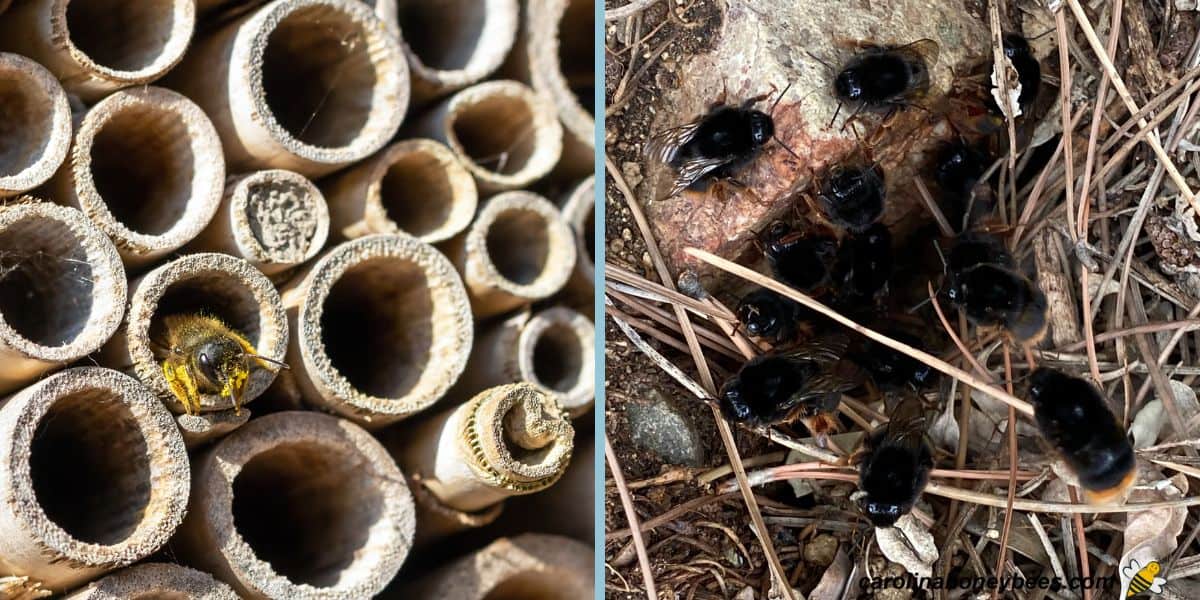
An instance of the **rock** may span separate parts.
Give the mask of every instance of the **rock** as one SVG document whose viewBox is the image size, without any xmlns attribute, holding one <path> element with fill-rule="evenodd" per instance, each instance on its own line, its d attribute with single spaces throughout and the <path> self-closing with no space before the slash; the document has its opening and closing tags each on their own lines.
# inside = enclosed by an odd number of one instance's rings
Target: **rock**
<svg viewBox="0 0 1200 600">
<path fill-rule="evenodd" d="M 672 401 L 657 390 L 650 390 L 645 400 L 630 400 L 625 407 L 626 418 L 631 434 L 631 438 L 635 445 L 654 454 L 666 463 L 691 467 L 700 467 L 705 465 L 704 448 L 696 428 L 682 411 L 678 410 Z"/>
<path fill-rule="evenodd" d="M 989 61 L 990 51 L 986 21 L 966 11 L 961 3 L 926 0 L 878 0 L 848 3 L 843 0 L 812 0 L 802 3 L 767 0 L 727 0 L 717 46 L 710 53 L 680 57 L 676 69 L 681 87 L 664 91 L 652 132 L 681 125 L 700 115 L 727 89 L 727 102 L 734 103 L 793 84 L 774 112 L 777 136 L 799 155 L 799 161 L 773 141 L 738 177 L 748 187 L 715 186 L 705 193 L 690 192 L 662 201 L 643 200 L 669 266 L 676 271 L 695 263 L 682 252 L 691 245 L 737 260 L 747 251 L 753 233 L 791 210 L 792 203 L 828 168 L 849 158 L 862 145 L 852 129 L 840 127 L 852 107 L 843 107 L 835 127 L 828 126 L 838 106 L 832 92 L 833 71 L 853 54 L 847 43 L 865 39 L 884 44 L 905 44 L 929 37 L 940 45 L 939 59 L 931 68 L 933 83 L 930 96 L 920 102 L 929 110 L 911 109 L 899 111 L 872 142 L 871 159 L 880 161 L 888 183 L 889 205 L 882 220 L 890 225 L 909 217 L 929 218 L 910 179 L 927 169 L 927 152 L 951 134 L 937 114 L 945 111 L 944 93 L 951 88 L 953 72 L 964 73 Z M 659 198 L 666 194 L 673 175 L 656 164 L 644 170 L 644 198 Z M 865 115 L 859 119 L 863 135 L 870 136 L 879 128 L 882 115 Z M 771 102 L 763 101 L 757 108 L 768 111 Z"/>
<path fill-rule="evenodd" d="M 835 559 L 839 544 L 838 540 L 833 535 L 827 534 L 820 534 L 815 537 L 804 546 L 803 553 L 804 560 L 811 564 L 822 567 L 828 567 Z"/>
</svg>

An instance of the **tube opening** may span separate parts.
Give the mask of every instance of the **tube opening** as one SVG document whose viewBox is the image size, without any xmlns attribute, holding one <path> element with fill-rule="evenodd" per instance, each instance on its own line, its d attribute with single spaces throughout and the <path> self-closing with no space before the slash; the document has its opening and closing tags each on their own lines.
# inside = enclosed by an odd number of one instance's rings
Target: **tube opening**
<svg viewBox="0 0 1200 600">
<path fill-rule="evenodd" d="M 423 270 L 415 263 L 400 258 L 384 257 L 367 260 L 350 267 L 332 287 L 324 302 L 321 317 L 322 342 L 333 366 L 358 391 L 380 398 L 397 398 L 405 396 L 415 388 L 430 363 L 433 346 L 435 308 L 429 282 Z"/>
<path fill-rule="evenodd" d="M 132 231 L 148 235 L 160 235 L 169 231 L 184 215 L 195 190 L 193 184 L 196 171 L 196 158 L 190 142 L 191 135 L 183 115 L 173 110 L 144 103 L 126 105 L 100 126 L 93 139 L 90 157 L 91 173 L 96 190 L 115 219 Z"/>
<path fill-rule="evenodd" d="M 433 3 L 422 0 L 400 0 L 398 8 L 398 21 L 406 42 L 423 64 L 433 69 L 450 71 L 466 69 L 472 62 L 486 57 L 477 57 L 483 38 L 489 9 L 486 3 L 479 0 L 452 0 Z"/>
<path fill-rule="evenodd" d="M 86 543 L 115 545 L 130 537 L 138 527 L 150 505 L 152 482 L 147 445 L 133 414 L 114 392 L 104 389 L 85 389 L 58 398 L 39 422 L 30 448 L 30 469 L 35 495 L 47 517 L 74 538 Z"/>
<path fill-rule="evenodd" d="M 402 155 L 388 169 L 380 184 L 380 196 L 387 215 L 400 229 L 416 237 L 421 237 L 434 232 L 445 226 L 451 217 L 455 199 L 455 190 L 445 166 L 434 156 L 415 152 Z"/>
<path fill-rule="evenodd" d="M 214 271 L 197 273 L 172 283 L 166 290 L 158 302 L 150 320 L 149 334 L 152 346 L 163 347 L 166 334 L 164 318 L 171 315 L 205 315 L 218 317 L 229 327 L 241 334 L 256 348 L 261 337 L 260 307 L 252 291 L 232 275 L 222 272 Z"/>
<path fill-rule="evenodd" d="M 591 210 L 587 214 L 585 218 L 582 234 L 585 244 L 585 251 L 591 264 L 595 264 L 595 211 Z"/>
<path fill-rule="evenodd" d="M 494 95 L 481 98 L 471 104 L 464 104 L 450 116 L 453 133 L 465 153 L 479 166 L 499 174 L 513 174 L 521 172 L 528 164 L 535 151 L 536 135 L 532 110 L 525 100 L 520 97 Z"/>
<path fill-rule="evenodd" d="M 582 365 L 582 358 L 580 350 L 581 341 L 575 331 L 568 324 L 555 322 L 541 332 L 534 344 L 532 365 L 534 376 L 539 384 L 556 392 L 570 392 L 578 382 Z"/>
<path fill-rule="evenodd" d="M 383 499 L 368 470 L 364 470 L 361 462 L 311 443 L 292 442 L 274 447 L 255 456 L 245 464 L 233 482 L 232 514 L 236 529 L 258 557 L 269 563 L 274 570 L 294 583 L 325 587 L 337 585 L 367 545 L 371 530 L 383 511 Z"/>
<path fill-rule="evenodd" d="M 559 64 L 568 87 L 578 100 L 579 104 L 590 114 L 594 114 L 594 55 L 592 46 L 594 11 L 594 0 L 570 0 L 559 26 Z"/>
<path fill-rule="evenodd" d="M 4 72 L 0 74 L 0 177 L 16 176 L 41 161 L 52 138 L 54 99 L 27 74 Z"/>
<path fill-rule="evenodd" d="M 192 596 L 186 593 L 161 590 L 156 590 L 133 595 L 130 600 L 192 600 Z"/>
<path fill-rule="evenodd" d="M 573 590 L 564 590 L 561 584 L 551 573 L 535 571 L 525 571 L 512 574 L 494 587 L 484 596 L 482 600 L 571 600 Z"/>
<path fill-rule="evenodd" d="M 303 143 L 318 147 L 337 148 L 347 146 L 357 139 L 369 120 L 377 77 L 367 38 L 360 25 L 348 15 L 331 6 L 318 5 L 300 8 L 287 14 L 270 34 L 263 57 L 262 80 L 267 104 L 278 123 L 292 136 Z"/>
<path fill-rule="evenodd" d="M 314 198 L 311 188 L 295 181 L 271 179 L 263 179 L 249 184 L 246 193 L 246 212 L 250 229 L 257 243 L 270 258 L 280 263 L 299 263 L 305 259 L 315 238 L 318 227 L 318 217 L 313 209 L 321 200 Z"/>
<path fill-rule="evenodd" d="M 66 8 L 67 26 L 71 42 L 97 64 L 111 69 L 125 71 L 139 71 L 150 67 L 162 56 L 175 32 L 175 0 L 149 0 L 134 2 L 123 0 L 68 0 Z"/>
<path fill-rule="evenodd" d="M 93 271 L 82 240 L 76 237 L 69 225 L 60 221 L 31 216 L 11 223 L 0 232 L 0 314 L 15 332 L 38 345 L 54 347 L 70 344 L 86 327 L 91 316 L 94 290 Z"/>
<path fill-rule="evenodd" d="M 543 215 L 535 211 L 517 208 L 506 210 L 498 214 L 488 229 L 486 237 L 486 245 L 489 257 L 500 274 L 505 278 L 519 285 L 528 285 L 534 283 L 545 270 L 550 256 L 550 245 L 549 224 Z"/>
</svg>

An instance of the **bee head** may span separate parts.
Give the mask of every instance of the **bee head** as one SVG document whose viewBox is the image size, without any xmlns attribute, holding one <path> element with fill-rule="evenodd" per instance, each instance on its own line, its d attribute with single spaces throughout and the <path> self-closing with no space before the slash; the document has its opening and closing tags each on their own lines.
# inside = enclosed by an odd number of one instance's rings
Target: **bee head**
<svg viewBox="0 0 1200 600">
<path fill-rule="evenodd" d="M 722 411 L 729 420 L 736 422 L 744 422 L 750 420 L 752 413 L 751 407 L 746 402 L 742 395 L 740 382 L 735 378 L 725 384 L 721 391 L 721 395 L 719 403 Z"/>
<path fill-rule="evenodd" d="M 957 304 L 962 302 L 963 294 L 962 290 L 960 289 L 958 285 L 949 285 L 945 291 L 946 297 L 953 303 Z"/>
<path fill-rule="evenodd" d="M 863 98 L 864 92 L 861 75 L 856 68 L 847 68 L 840 72 L 837 76 L 834 83 L 836 95 L 844 100 L 857 101 Z"/>
<path fill-rule="evenodd" d="M 752 335 L 757 336 L 761 336 L 775 329 L 777 322 L 776 316 L 756 303 L 751 302 L 741 304 L 738 308 L 738 318 L 745 325 L 748 332 Z"/>
<path fill-rule="evenodd" d="M 751 136 L 753 143 L 757 146 L 765 144 L 774 136 L 774 125 L 772 117 L 760 111 L 751 111 L 749 119 Z"/>
<path fill-rule="evenodd" d="M 247 356 L 244 350 L 235 340 L 225 337 L 218 337 L 206 341 L 198 347 L 193 356 L 196 370 L 206 387 L 219 390 L 224 388 L 226 384 L 248 370 L 248 363 Z"/>
<path fill-rule="evenodd" d="M 1020 35 L 1015 33 L 1009 33 L 1004 36 L 1003 41 L 1003 47 L 1004 53 L 1007 58 L 1012 59 L 1022 56 L 1026 56 L 1031 54 L 1031 49 L 1026 39 Z"/>
<path fill-rule="evenodd" d="M 864 498 L 861 503 L 862 509 L 874 525 L 878 527 L 888 527 L 893 526 L 903 513 L 902 507 L 893 503 L 873 501 L 868 498 Z"/>
</svg>

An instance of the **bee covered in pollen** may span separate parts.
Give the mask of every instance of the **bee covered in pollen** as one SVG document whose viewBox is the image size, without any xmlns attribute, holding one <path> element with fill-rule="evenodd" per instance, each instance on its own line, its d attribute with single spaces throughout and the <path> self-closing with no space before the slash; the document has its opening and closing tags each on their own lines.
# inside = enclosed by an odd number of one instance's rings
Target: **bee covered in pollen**
<svg viewBox="0 0 1200 600">
<path fill-rule="evenodd" d="M 162 346 L 166 355 L 162 363 L 162 371 L 172 393 L 183 406 L 188 415 L 199 414 L 201 394 L 217 394 L 233 403 L 235 411 L 239 415 L 246 383 L 253 369 L 266 364 L 287 368 L 286 364 L 260 355 L 246 338 L 216 317 L 196 314 L 168 315 L 163 320 L 165 332 Z"/>
</svg>

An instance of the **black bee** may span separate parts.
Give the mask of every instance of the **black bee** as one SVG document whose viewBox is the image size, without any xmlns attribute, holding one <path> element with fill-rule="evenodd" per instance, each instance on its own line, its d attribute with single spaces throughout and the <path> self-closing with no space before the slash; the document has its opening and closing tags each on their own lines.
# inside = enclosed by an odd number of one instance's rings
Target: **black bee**
<svg viewBox="0 0 1200 600">
<path fill-rule="evenodd" d="M 924 93 L 930 86 L 930 66 L 935 63 L 939 49 L 935 41 L 923 39 L 907 45 L 899 46 L 865 46 L 862 51 L 848 61 L 834 79 L 834 90 L 837 98 L 843 102 L 855 104 L 857 110 L 901 107 L 910 104 L 912 99 Z"/>
<path fill-rule="evenodd" d="M 885 288 L 892 273 L 893 261 L 892 237 L 887 227 L 877 223 L 859 234 L 852 236 L 841 243 L 834 279 L 841 284 L 838 290 L 839 300 L 845 302 L 873 298 Z"/>
<path fill-rule="evenodd" d="M 1136 462 L 1133 450 L 1125 431 L 1110 409 L 1107 401 L 1099 390 L 1086 380 L 1044 367 L 1034 371 L 1030 377 L 1029 396 L 1035 410 L 1035 419 L 1042 435 L 1077 476 L 1089 502 L 1105 503 L 1123 500 L 1126 492 L 1136 479 Z"/>
<path fill-rule="evenodd" d="M 739 106 L 718 103 L 704 115 L 688 124 L 659 132 L 651 137 L 644 146 L 644 154 L 655 158 L 675 170 L 676 178 L 671 190 L 663 199 L 673 197 L 687 189 L 701 189 L 712 179 L 732 179 L 739 169 L 750 162 L 771 139 L 776 139 L 774 121 L 771 114 L 750 108 L 756 103 L 767 98 L 769 94 L 751 98 Z M 771 113 L 786 92 L 786 88 L 771 108 Z M 795 155 L 791 150 L 784 146 L 787 151 Z"/>
<path fill-rule="evenodd" d="M 926 436 L 926 421 L 920 398 L 912 392 L 906 394 L 893 411 L 887 424 L 875 430 L 867 437 L 859 463 L 859 488 L 864 494 L 858 501 L 862 510 L 876 527 L 890 527 L 902 516 L 910 511 L 926 485 L 933 465 L 933 453 Z"/>
<path fill-rule="evenodd" d="M 793 339 L 797 334 L 801 311 L 799 304 L 768 289 L 760 288 L 744 296 L 737 307 L 737 317 L 750 335 L 768 339 L 776 343 Z"/>
<path fill-rule="evenodd" d="M 860 167 L 856 166 L 834 167 L 817 197 L 823 214 L 830 222 L 854 232 L 862 232 L 879 220 L 884 210 L 885 190 L 882 172 L 875 166 Z"/>
<path fill-rule="evenodd" d="M 838 243 L 834 238 L 821 234 L 805 235 L 781 221 L 775 221 L 769 228 L 763 237 L 764 253 L 773 272 L 778 279 L 792 287 L 805 291 L 811 292 L 828 284 L 837 258 Z"/>
<path fill-rule="evenodd" d="M 976 194 L 976 187 L 991 161 L 987 153 L 960 140 L 941 146 L 934 164 L 934 178 L 938 185 L 942 195 L 942 209 L 950 223 L 961 230 L 976 216 L 990 213 L 993 207 L 991 196 Z M 972 218 L 964 218 L 969 210 Z"/>
<path fill-rule="evenodd" d="M 1046 330 L 1048 305 L 1045 295 L 1037 284 L 1017 271 L 1012 257 L 997 239 L 982 234 L 968 234 L 959 238 L 947 259 L 948 285 L 945 294 L 951 303 L 963 309 L 969 320 L 978 325 L 1001 327 L 1018 344 L 1033 344 L 1040 340 Z"/>
<path fill-rule="evenodd" d="M 1027 113 L 1035 101 L 1040 88 L 1041 78 L 1041 68 L 1040 64 L 1034 55 L 1028 41 L 1020 35 L 1015 33 L 1009 33 L 1003 36 L 1003 50 L 1005 55 L 1012 63 L 1018 74 L 1018 80 L 1021 86 L 1021 91 L 1018 97 L 1018 103 L 1023 113 Z"/>
<path fill-rule="evenodd" d="M 852 355 L 855 362 L 860 365 L 870 374 L 873 381 L 882 388 L 901 388 L 907 386 L 919 389 L 932 385 L 938 375 L 937 371 L 928 365 L 872 340 L 867 340 L 865 344 Z M 879 328 L 889 337 L 913 347 L 920 349 L 925 345 L 917 337 L 901 331 L 890 330 L 886 326 Z"/>
<path fill-rule="evenodd" d="M 836 418 L 832 417 L 843 393 L 861 386 L 866 380 L 866 374 L 860 367 L 845 357 L 849 341 L 845 336 L 833 335 L 811 341 L 796 349 L 782 353 L 763 355 L 750 360 L 721 387 L 719 405 L 728 420 L 753 426 L 763 426 L 800 420 L 814 435 L 821 437 L 836 429 Z"/>
<path fill-rule="evenodd" d="M 952 273 L 957 273 L 984 264 L 990 264 L 1009 269 L 1015 269 L 1016 265 L 1014 259 L 999 239 L 992 235 L 980 232 L 968 232 L 957 237 L 949 253 L 947 260 L 947 268 Z"/>
</svg>

